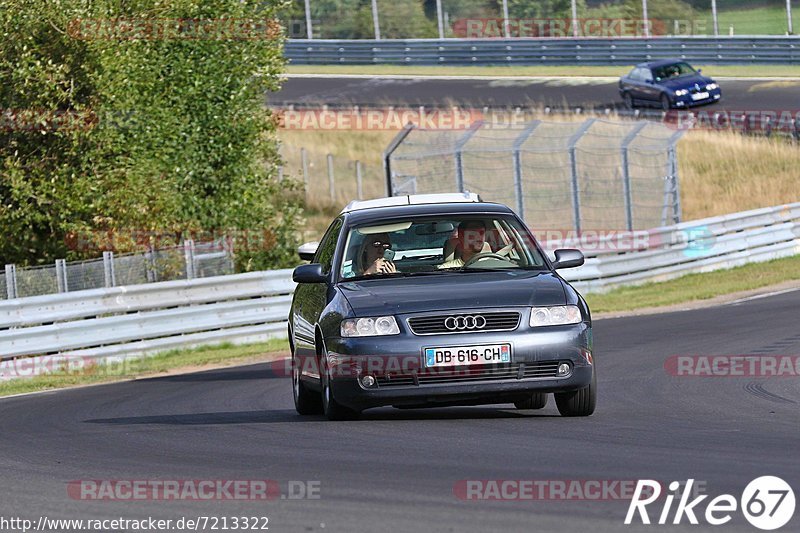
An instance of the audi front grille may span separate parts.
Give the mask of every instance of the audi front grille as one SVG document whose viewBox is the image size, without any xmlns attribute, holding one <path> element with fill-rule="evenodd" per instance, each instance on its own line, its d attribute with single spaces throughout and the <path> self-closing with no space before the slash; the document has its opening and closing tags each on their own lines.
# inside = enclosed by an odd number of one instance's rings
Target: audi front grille
<svg viewBox="0 0 800 533">
<path fill-rule="evenodd" d="M 492 365 L 472 367 L 444 368 L 430 368 L 410 374 L 393 374 L 377 376 L 378 388 L 405 387 L 450 384 L 465 382 L 488 381 L 511 381 L 545 379 L 551 379 L 556 378 L 559 361 L 545 361 L 515 364 Z"/>
<path fill-rule="evenodd" d="M 518 311 L 505 312 L 465 313 L 414 317 L 407 320 L 412 332 L 417 335 L 426 335 L 456 333 L 468 333 L 492 331 L 507 331 L 514 330 L 519 326 L 521 315 Z"/>
</svg>

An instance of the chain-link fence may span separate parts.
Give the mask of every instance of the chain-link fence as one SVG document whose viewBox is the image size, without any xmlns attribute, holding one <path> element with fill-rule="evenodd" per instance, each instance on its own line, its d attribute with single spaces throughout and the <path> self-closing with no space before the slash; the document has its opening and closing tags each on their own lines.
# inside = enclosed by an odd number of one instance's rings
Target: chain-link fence
<svg viewBox="0 0 800 533">
<path fill-rule="evenodd" d="M 202 243 L 187 240 L 180 246 L 150 250 L 146 252 L 116 255 L 112 252 L 104 252 L 103 258 L 72 262 L 57 260 L 54 265 L 20 268 L 13 265 L 6 265 L 4 271 L 0 273 L 0 300 L 57 293 L 184 279 L 191 279 L 234 274 L 234 261 L 230 242 L 226 240 Z"/>
<path fill-rule="evenodd" d="M 680 209 L 675 145 L 682 132 L 654 122 L 620 122 L 591 118 L 582 122 L 556 122 L 535 120 L 520 125 L 474 124 L 467 130 L 427 130 L 410 127 L 400 133 L 387 151 L 388 178 L 393 195 L 467 191 L 480 194 L 483 199 L 507 204 L 537 229 L 614 230 L 634 230 L 650 228 L 680 222 Z"/>
</svg>

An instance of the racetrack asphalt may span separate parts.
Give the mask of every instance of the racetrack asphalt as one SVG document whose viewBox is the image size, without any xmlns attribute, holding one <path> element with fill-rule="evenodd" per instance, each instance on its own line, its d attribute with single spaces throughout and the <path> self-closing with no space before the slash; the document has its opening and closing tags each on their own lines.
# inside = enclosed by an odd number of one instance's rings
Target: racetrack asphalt
<svg viewBox="0 0 800 533">
<path fill-rule="evenodd" d="M 618 92 L 616 79 L 610 78 L 567 77 L 551 78 L 463 78 L 455 79 L 399 77 L 328 77 L 293 75 L 285 81 L 281 90 L 268 96 L 267 101 L 272 105 L 304 104 L 309 105 L 332 105 L 353 104 L 374 106 L 395 105 L 523 106 L 536 108 L 547 106 L 564 108 L 589 107 L 621 109 L 623 105 Z M 793 111 L 795 115 L 800 111 L 800 80 L 750 79 L 719 79 L 724 99 L 716 104 L 692 108 L 693 110 L 718 111 Z"/>
<path fill-rule="evenodd" d="M 365 412 L 361 421 L 334 423 L 315 416 L 302 418 L 292 409 L 291 382 L 262 364 L 0 399 L 0 477 L 3 487 L 0 516 L 70 518 L 240 516 L 269 516 L 270 531 L 459 531 L 753 531 L 739 511 L 725 526 L 688 526 L 685 516 L 680 526 L 623 526 L 628 501 L 476 501 L 459 499 L 453 490 L 462 480 L 619 480 L 702 481 L 711 497 L 728 492 L 738 498 L 750 479 L 775 474 L 800 490 L 800 378 L 676 377 L 666 372 L 664 363 L 671 355 L 800 355 L 797 311 L 800 306 L 800 290 L 711 308 L 594 321 L 595 353 L 599 383 L 598 411 L 590 418 L 561 418 L 552 399 L 542 411 L 516 411 L 511 405 L 415 410 L 378 409 Z M 271 479 L 279 481 L 284 492 L 289 481 L 319 481 L 320 499 L 277 499 L 265 502 L 227 501 L 82 501 L 68 496 L 69 480 Z M 782 531 L 798 531 L 800 511 Z M 656 521 L 661 505 L 649 514 Z"/>
</svg>

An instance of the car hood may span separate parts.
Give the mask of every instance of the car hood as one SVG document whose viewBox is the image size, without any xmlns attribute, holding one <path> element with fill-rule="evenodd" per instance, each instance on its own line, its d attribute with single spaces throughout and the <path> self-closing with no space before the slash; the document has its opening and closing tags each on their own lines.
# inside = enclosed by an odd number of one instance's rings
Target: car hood
<svg viewBox="0 0 800 533">
<path fill-rule="evenodd" d="M 709 78 L 700 75 L 689 76 L 669 79 L 661 80 L 659 84 L 672 90 L 687 89 L 693 88 L 695 84 L 699 85 L 701 89 L 704 89 L 705 85 L 713 81 Z"/>
<path fill-rule="evenodd" d="M 560 278 L 550 271 L 489 272 L 485 271 L 472 273 L 459 272 L 437 275 L 402 278 L 390 278 L 344 282 L 338 286 L 353 309 L 355 316 L 374 316 L 463 309 L 521 306 L 562 305 L 566 303 L 565 289 Z"/>
</svg>

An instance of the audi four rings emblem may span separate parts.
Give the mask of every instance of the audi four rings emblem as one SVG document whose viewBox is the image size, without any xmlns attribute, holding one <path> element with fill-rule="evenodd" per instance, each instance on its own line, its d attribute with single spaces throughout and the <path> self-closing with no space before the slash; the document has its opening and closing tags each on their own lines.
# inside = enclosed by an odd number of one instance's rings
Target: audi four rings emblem
<svg viewBox="0 0 800 533">
<path fill-rule="evenodd" d="M 461 316 L 451 316 L 446 318 L 444 324 L 447 329 L 451 331 L 483 329 L 486 325 L 486 318 L 480 315 L 465 315 Z"/>
</svg>

